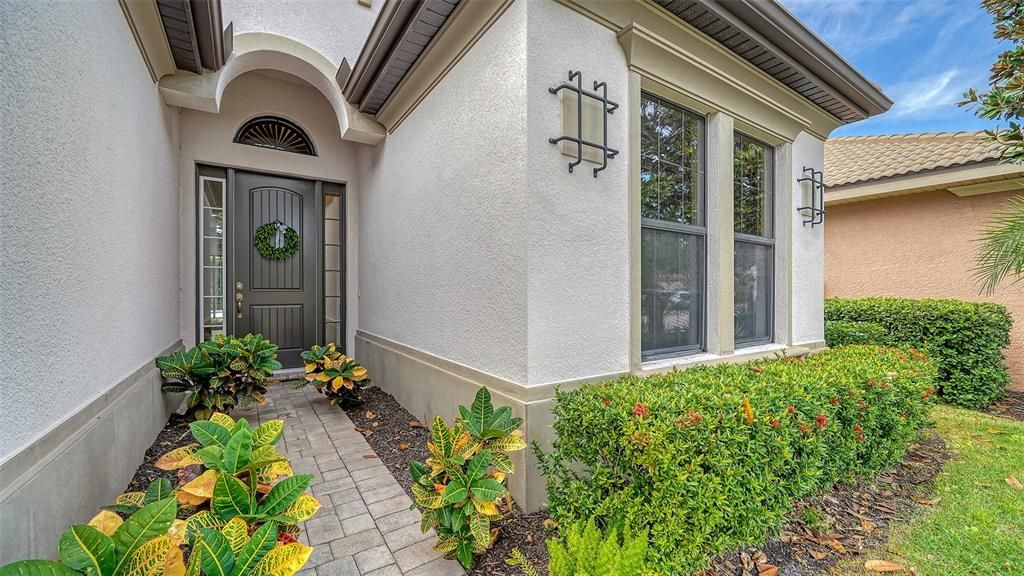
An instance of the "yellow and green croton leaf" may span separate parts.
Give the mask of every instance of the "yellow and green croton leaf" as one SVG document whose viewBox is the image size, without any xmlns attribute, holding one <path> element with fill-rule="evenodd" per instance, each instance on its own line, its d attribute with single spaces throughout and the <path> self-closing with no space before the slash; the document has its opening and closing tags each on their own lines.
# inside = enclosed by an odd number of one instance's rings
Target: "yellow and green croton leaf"
<svg viewBox="0 0 1024 576">
<path fill-rule="evenodd" d="M 139 561 L 134 559 L 134 553 L 151 540 L 161 536 L 165 536 L 176 516 L 177 510 L 177 503 L 175 497 L 171 497 L 146 505 L 136 512 L 117 528 L 111 537 L 115 546 L 117 560 L 113 572 L 115 576 L 126 575 L 128 568 L 139 569 Z"/>
<path fill-rule="evenodd" d="M 297 572 L 304 566 L 312 552 L 312 548 L 296 542 L 271 549 L 249 573 L 248 576 L 291 576 Z"/>
<path fill-rule="evenodd" d="M 167 471 L 175 470 L 189 466 L 202 464 L 202 460 L 195 454 L 200 446 L 197 444 L 191 444 L 170 451 L 163 455 L 155 462 L 154 466 L 159 469 Z"/>
<path fill-rule="evenodd" d="M 48 560 L 25 560 L 6 565 L 0 568 L 0 576 L 81 576 L 81 574 L 73 569 L 62 563 Z"/>
<path fill-rule="evenodd" d="M 235 517 L 228 521 L 221 529 L 221 533 L 227 540 L 233 553 L 237 555 L 248 539 L 248 525 L 241 517 Z"/>
<path fill-rule="evenodd" d="M 164 535 L 152 539 L 144 543 L 129 555 L 122 571 L 117 574 L 121 576 L 157 576 L 163 573 L 167 557 L 175 546 L 171 537 Z"/>
</svg>

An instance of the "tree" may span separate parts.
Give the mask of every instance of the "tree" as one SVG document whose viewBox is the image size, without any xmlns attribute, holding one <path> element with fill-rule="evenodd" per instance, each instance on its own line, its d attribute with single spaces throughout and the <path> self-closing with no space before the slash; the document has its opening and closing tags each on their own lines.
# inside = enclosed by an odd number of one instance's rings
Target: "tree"
<svg viewBox="0 0 1024 576">
<path fill-rule="evenodd" d="M 999 148 L 1003 161 L 1024 165 L 1024 128 L 1019 122 L 1024 113 L 1024 0 L 982 0 L 982 7 L 992 15 L 995 28 L 993 35 L 997 40 L 1010 41 L 1011 47 L 1000 54 L 991 68 L 988 91 L 969 90 L 960 105 L 972 107 L 979 118 L 1007 122 L 1008 129 L 985 130 L 986 136 Z M 1019 280 L 1024 276 L 1024 197 L 1015 197 L 988 221 L 980 239 L 975 276 L 984 292 L 991 294 L 1004 279 L 1011 276 Z"/>
</svg>

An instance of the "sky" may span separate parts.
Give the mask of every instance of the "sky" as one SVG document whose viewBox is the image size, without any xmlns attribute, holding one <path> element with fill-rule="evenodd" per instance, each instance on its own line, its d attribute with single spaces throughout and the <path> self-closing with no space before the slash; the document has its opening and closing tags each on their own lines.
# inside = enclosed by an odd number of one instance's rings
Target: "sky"
<svg viewBox="0 0 1024 576">
<path fill-rule="evenodd" d="M 981 8 L 979 0 L 782 0 L 783 4 L 867 77 L 879 85 L 895 103 L 888 113 L 836 129 L 832 136 L 974 130 L 994 127 L 994 123 L 976 118 L 970 110 L 955 106 L 967 88 L 985 88 L 989 70 L 997 55 L 1009 46 L 992 38 L 993 27 L 990 15 Z"/>
</svg>

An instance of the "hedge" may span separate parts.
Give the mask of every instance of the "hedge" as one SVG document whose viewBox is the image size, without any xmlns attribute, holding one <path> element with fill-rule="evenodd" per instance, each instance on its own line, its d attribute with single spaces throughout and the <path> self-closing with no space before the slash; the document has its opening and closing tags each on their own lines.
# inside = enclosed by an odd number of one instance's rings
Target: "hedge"
<svg viewBox="0 0 1024 576">
<path fill-rule="evenodd" d="M 839 320 L 825 321 L 825 338 L 827 346 L 832 347 L 853 344 L 888 345 L 889 341 L 888 334 L 885 328 L 879 324 L 871 322 L 862 322 Z"/>
<path fill-rule="evenodd" d="M 917 347 L 936 359 L 938 367 L 939 394 L 947 402 L 971 408 L 987 406 L 1004 395 L 1009 381 L 1001 350 L 1009 344 L 1009 333 L 1012 321 L 1006 307 L 996 304 L 976 303 L 953 300 L 882 298 L 860 299 L 827 299 L 825 306 L 825 321 L 854 321 L 875 323 L 884 327 L 893 343 Z"/>
<path fill-rule="evenodd" d="M 711 557 L 738 546 L 759 543 L 778 529 L 797 499 L 843 482 L 870 475 L 897 463 L 925 420 L 935 375 L 935 365 L 919 353 L 908 350 L 848 345 L 804 359 L 788 359 L 705 366 L 650 377 L 625 376 L 613 382 L 557 392 L 553 426 L 556 436 L 550 453 L 537 450 L 541 470 L 548 480 L 549 510 L 559 523 L 595 518 L 604 525 L 624 522 L 634 530 L 649 530 L 648 565 L 657 574 L 689 574 L 707 567 Z"/>
</svg>

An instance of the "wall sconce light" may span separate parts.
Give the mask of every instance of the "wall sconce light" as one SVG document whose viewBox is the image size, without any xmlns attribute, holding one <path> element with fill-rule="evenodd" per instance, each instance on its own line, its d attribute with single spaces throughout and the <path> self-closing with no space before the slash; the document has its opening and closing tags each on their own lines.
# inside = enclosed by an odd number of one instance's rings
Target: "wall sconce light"
<svg viewBox="0 0 1024 576">
<path fill-rule="evenodd" d="M 547 139 L 551 144 L 571 143 L 576 145 L 575 155 L 576 159 L 568 164 L 568 173 L 573 173 L 574 168 L 582 163 L 584 159 L 600 162 L 600 166 L 593 169 L 593 177 L 597 177 L 599 172 L 607 168 L 607 160 L 615 158 L 619 151 L 608 146 L 608 114 L 612 114 L 620 105 L 608 99 L 608 89 L 606 83 L 594 81 L 592 91 L 583 89 L 581 72 L 569 70 L 568 81 L 548 89 L 551 94 L 558 94 L 563 91 L 574 93 L 575 131 L 573 135 L 571 127 L 563 130 L 563 135 Z M 600 109 L 601 126 L 600 143 L 585 139 L 584 107 L 586 101 L 597 103 Z M 589 151 L 595 151 L 597 159 L 589 157 Z M 563 105 L 563 116 L 568 111 Z"/>
<path fill-rule="evenodd" d="M 803 167 L 803 177 L 796 179 L 801 186 L 801 205 L 797 210 L 803 218 L 803 226 L 809 224 L 813 227 L 824 222 L 824 200 L 825 186 L 822 171 L 817 171 L 812 168 Z"/>
</svg>

